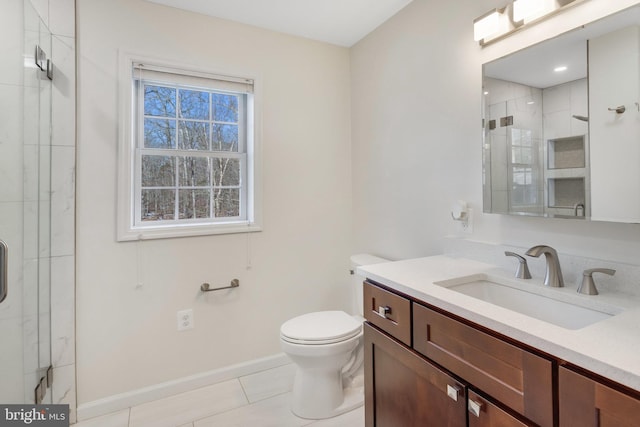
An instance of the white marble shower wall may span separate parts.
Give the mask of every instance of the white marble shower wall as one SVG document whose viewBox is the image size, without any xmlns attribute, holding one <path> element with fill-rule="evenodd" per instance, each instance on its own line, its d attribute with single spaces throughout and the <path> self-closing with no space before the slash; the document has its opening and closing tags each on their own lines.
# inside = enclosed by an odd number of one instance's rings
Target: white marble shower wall
<svg viewBox="0 0 640 427">
<path fill-rule="evenodd" d="M 74 267 L 75 245 L 75 156 L 76 152 L 75 91 L 76 82 L 75 67 L 75 0 L 24 0 L 30 1 L 52 34 L 51 50 L 50 55 L 54 65 L 54 75 L 52 92 L 51 145 L 51 242 L 50 248 L 51 268 L 51 362 L 54 368 L 54 382 L 50 391 L 52 402 L 70 404 L 71 422 L 75 421 L 76 396 L 75 383 L 75 278 Z"/>
<path fill-rule="evenodd" d="M 571 117 L 574 115 L 588 117 L 588 97 L 587 80 L 586 78 L 543 89 L 544 133 L 545 139 L 559 138 L 580 135 L 584 135 L 588 133 L 588 123 Z"/>
</svg>

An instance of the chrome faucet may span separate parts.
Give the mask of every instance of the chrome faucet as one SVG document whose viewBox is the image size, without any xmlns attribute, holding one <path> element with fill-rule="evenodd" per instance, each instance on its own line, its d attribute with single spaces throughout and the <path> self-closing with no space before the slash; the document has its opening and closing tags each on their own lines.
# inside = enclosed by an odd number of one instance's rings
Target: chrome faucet
<svg viewBox="0 0 640 427">
<path fill-rule="evenodd" d="M 564 283 L 557 252 L 552 247 L 544 245 L 538 245 L 529 249 L 525 254 L 531 256 L 538 257 L 542 254 L 545 254 L 546 264 L 546 272 L 544 282 L 545 285 L 553 287 L 563 287 Z"/>
<path fill-rule="evenodd" d="M 525 258 L 518 254 L 510 251 L 504 251 L 505 256 L 512 256 L 519 260 L 519 264 L 515 276 L 516 278 L 525 279 L 531 279 L 532 277 L 529 271 L 526 258 Z"/>
</svg>

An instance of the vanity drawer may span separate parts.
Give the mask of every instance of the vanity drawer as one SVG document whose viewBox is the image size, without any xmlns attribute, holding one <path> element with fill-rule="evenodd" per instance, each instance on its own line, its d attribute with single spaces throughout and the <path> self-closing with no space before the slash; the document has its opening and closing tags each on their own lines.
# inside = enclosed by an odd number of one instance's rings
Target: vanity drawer
<svg viewBox="0 0 640 427">
<path fill-rule="evenodd" d="M 364 300 L 364 316 L 366 320 L 388 333 L 400 341 L 409 346 L 411 345 L 411 302 L 407 299 L 378 287 L 365 281 L 363 286 Z"/>
<path fill-rule="evenodd" d="M 553 426 L 553 390 L 552 375 L 553 365 L 550 361 L 442 314 L 420 305 L 414 303 L 413 312 L 413 342 L 414 349 L 504 404 L 541 426 Z"/>
</svg>

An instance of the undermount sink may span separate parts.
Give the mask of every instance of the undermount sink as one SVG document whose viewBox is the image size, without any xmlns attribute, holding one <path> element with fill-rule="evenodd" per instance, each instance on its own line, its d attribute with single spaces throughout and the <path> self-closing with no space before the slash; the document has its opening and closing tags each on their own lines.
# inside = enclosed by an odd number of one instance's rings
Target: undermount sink
<svg viewBox="0 0 640 427">
<path fill-rule="evenodd" d="M 623 310 L 617 307 L 594 304 L 589 308 L 589 301 L 569 301 L 572 297 L 576 299 L 576 295 L 569 295 L 565 292 L 558 291 L 558 288 L 547 288 L 540 285 L 518 281 L 513 281 L 505 278 L 481 274 L 468 276 L 437 282 L 435 284 L 469 296 L 567 329 L 579 329 L 619 314 Z"/>
</svg>

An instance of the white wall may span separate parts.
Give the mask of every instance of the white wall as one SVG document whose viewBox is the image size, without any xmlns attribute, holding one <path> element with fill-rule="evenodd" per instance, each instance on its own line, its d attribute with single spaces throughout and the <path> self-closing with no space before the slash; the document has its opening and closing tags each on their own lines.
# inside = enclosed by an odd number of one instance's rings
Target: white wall
<svg viewBox="0 0 640 427">
<path fill-rule="evenodd" d="M 222 367 L 279 353 L 279 325 L 286 319 L 305 312 L 330 308 L 349 309 L 347 288 L 351 233 L 349 52 L 345 49 L 135 0 L 78 0 L 78 81 L 77 280 L 77 351 L 78 403 L 82 405 L 95 400 Z M 120 243 L 115 240 L 116 163 L 118 130 L 117 63 L 119 49 L 213 70 L 235 70 L 260 76 L 262 87 L 262 115 L 264 231 L 257 233 Z M 194 309 L 195 330 L 176 332 L 176 310 Z M 226 285 L 235 277 L 241 281 L 239 290 L 201 295 L 199 284 Z"/>
<path fill-rule="evenodd" d="M 590 130 L 591 130 L 592 212 L 593 216 L 605 220 L 615 220 L 629 222 L 640 222 L 640 199 L 636 196 L 640 187 L 640 169 L 638 165 L 640 158 L 640 118 L 638 101 L 640 101 L 640 26 L 631 26 L 591 40 L 589 44 L 589 94 Z M 627 107 L 625 113 L 617 114 L 608 110 L 623 105 Z M 614 69 L 610 64 L 622 64 Z M 627 197 L 617 197 L 625 193 Z M 618 191 L 612 192 L 615 187 Z"/>
<path fill-rule="evenodd" d="M 466 199 L 474 209 L 473 234 L 460 236 L 480 240 L 526 247 L 541 243 L 552 245 L 561 252 L 623 261 L 637 264 L 640 251 L 640 225 L 631 225 L 482 214 L 481 127 L 481 64 L 566 31 L 604 15 L 640 2 L 636 0 L 584 2 L 559 15 L 483 49 L 473 41 L 472 20 L 490 9 L 505 4 L 502 0 L 462 0 L 454 2 L 414 0 L 411 4 L 351 49 L 352 100 L 352 140 L 355 249 L 372 251 L 394 258 L 423 256 L 442 252 L 442 236 L 458 232 L 449 215 L 451 203 L 457 199 Z"/>
</svg>

